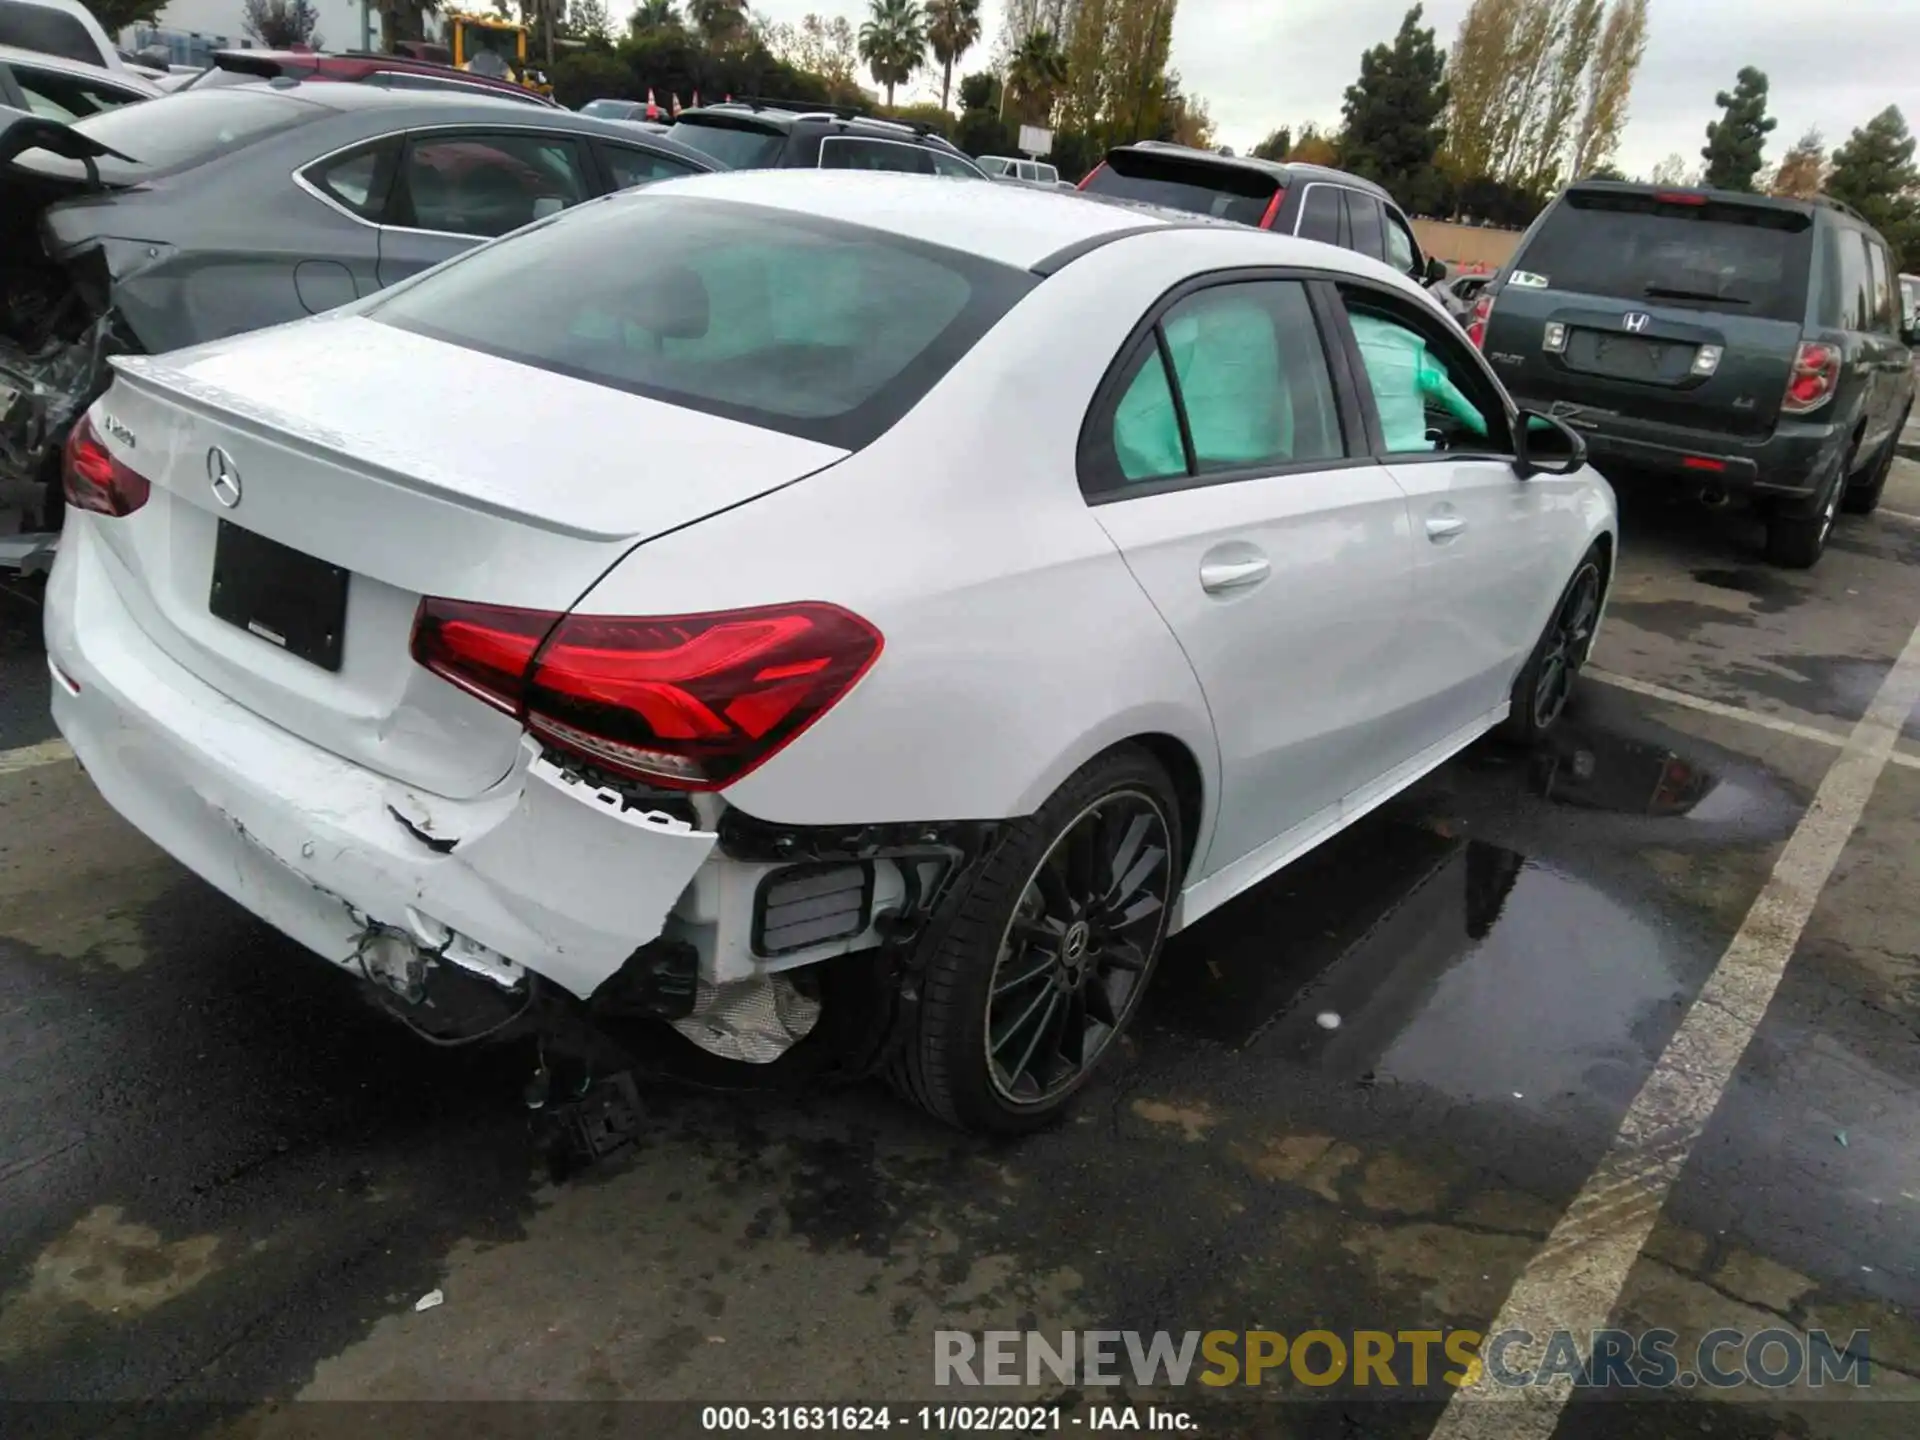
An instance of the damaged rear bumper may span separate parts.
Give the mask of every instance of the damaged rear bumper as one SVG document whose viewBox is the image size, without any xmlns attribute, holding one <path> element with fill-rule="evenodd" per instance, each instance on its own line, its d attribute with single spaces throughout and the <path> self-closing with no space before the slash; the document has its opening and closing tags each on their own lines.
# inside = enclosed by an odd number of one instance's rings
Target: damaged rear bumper
<svg viewBox="0 0 1920 1440">
<path fill-rule="evenodd" d="M 56 723 L 104 797 L 137 828 L 215 887 L 317 953 L 341 965 L 354 963 L 370 926 L 397 931 L 502 985 L 516 985 L 527 968 L 584 1000 L 662 930 L 669 913 L 714 849 L 716 835 L 666 814 L 623 808 L 620 797 L 565 774 L 528 747 L 510 776 L 481 798 L 460 801 L 427 795 L 332 755 L 276 727 L 219 694 L 158 649 L 133 622 L 104 572 L 88 526 L 71 527 L 51 582 L 46 624 Z"/>
</svg>

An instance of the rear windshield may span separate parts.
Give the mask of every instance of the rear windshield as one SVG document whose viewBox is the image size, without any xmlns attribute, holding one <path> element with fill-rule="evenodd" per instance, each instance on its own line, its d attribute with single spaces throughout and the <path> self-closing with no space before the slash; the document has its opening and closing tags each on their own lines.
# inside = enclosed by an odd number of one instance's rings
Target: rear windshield
<svg viewBox="0 0 1920 1440">
<path fill-rule="evenodd" d="M 666 133 L 671 138 L 706 153 L 732 169 L 766 168 L 772 165 L 784 147 L 785 133 L 751 125 L 739 125 L 711 119 L 684 119 L 674 123 Z"/>
<path fill-rule="evenodd" d="M 321 108 L 271 91 L 195 90 L 166 96 L 163 103 L 130 105 L 83 118 L 70 127 L 99 141 L 133 161 L 133 166 L 108 156 L 99 161 L 100 172 L 106 179 L 134 179 L 190 168 L 270 134 L 330 113 Z M 30 168 L 46 173 L 85 174 L 84 164 L 37 149 L 25 152 L 22 158 Z"/>
<path fill-rule="evenodd" d="M 848 449 L 860 448 L 890 427 L 1038 280 L 1025 271 L 881 232 L 782 211 L 652 191 L 599 201 L 481 249 L 370 306 L 365 313 L 380 322 L 501 358 Z"/>
<path fill-rule="evenodd" d="M 1651 194 L 1597 195 L 1573 192 L 1550 209 L 1533 237 L 1513 260 L 1513 273 L 1540 277 L 1550 289 L 1662 304 L 1717 309 L 1759 318 L 1800 321 L 1803 317 L 1811 267 L 1811 217 L 1794 211 L 1733 202 L 1675 203 Z"/>
<path fill-rule="evenodd" d="M 1082 192 L 1141 202 L 1258 226 L 1280 184 L 1276 177 L 1247 167 L 1215 164 L 1183 157 L 1140 152 L 1116 151 L 1081 185 Z"/>
<path fill-rule="evenodd" d="M 100 46 L 80 21 L 67 13 L 41 5 L 21 3 L 16 0 L 0 0 L 0 44 L 96 65 L 102 65 L 105 59 Z"/>
</svg>

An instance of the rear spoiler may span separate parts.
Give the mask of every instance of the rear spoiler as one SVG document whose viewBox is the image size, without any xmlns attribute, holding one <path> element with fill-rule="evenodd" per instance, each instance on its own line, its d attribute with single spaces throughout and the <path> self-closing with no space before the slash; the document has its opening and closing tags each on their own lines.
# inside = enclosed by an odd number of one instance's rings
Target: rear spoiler
<svg viewBox="0 0 1920 1440">
<path fill-rule="evenodd" d="M 282 59 L 260 53 L 241 50 L 220 50 L 213 53 L 213 65 L 221 70 L 233 73 L 250 75 L 265 79 L 274 79 L 293 73 L 304 73 L 318 67 L 310 66 L 291 66 Z"/>
<path fill-rule="evenodd" d="M 9 166 L 20 154 L 32 149 L 44 149 L 54 154 L 84 162 L 89 182 L 97 185 L 99 181 L 96 159 L 109 157 L 137 164 L 129 157 L 59 121 L 0 105 L 0 166 Z"/>
</svg>

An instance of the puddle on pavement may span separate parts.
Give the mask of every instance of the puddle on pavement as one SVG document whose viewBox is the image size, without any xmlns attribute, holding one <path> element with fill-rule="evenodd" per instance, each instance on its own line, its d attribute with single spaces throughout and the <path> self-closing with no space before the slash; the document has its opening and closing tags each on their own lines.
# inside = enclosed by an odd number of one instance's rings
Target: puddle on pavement
<svg viewBox="0 0 1920 1440">
<path fill-rule="evenodd" d="M 1548 1108 L 1569 1096 L 1615 1104 L 1631 1096 L 1685 996 L 1670 944 L 1658 926 L 1589 884 L 1502 847 L 1402 822 L 1389 822 L 1342 837 L 1277 878 L 1272 893 L 1246 897 L 1185 932 L 1171 948 L 1150 1013 L 1165 1027 L 1307 1065 L 1336 1081 L 1428 1085 L 1456 1099 Z"/>
<path fill-rule="evenodd" d="M 1693 580 L 1703 585 L 1744 594 L 1752 598 L 1754 612 L 1764 614 L 1780 613 L 1806 599 L 1806 592 L 1779 572 L 1756 567 L 1733 568 L 1698 568 L 1691 572 Z"/>
<path fill-rule="evenodd" d="M 1688 818 L 1707 823 L 1738 819 L 1762 802 L 1752 788 L 1713 772 L 1697 761 L 1662 746 L 1608 734 L 1570 732 L 1531 756 L 1531 785 L 1544 799 L 1565 806 L 1656 818 Z"/>
</svg>

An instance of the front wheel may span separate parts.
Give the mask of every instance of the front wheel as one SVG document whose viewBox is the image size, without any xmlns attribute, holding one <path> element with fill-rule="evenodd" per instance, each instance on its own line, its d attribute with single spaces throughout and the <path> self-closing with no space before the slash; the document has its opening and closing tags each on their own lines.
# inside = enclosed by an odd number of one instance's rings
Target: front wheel
<svg viewBox="0 0 1920 1440">
<path fill-rule="evenodd" d="M 1509 714 L 1500 731 L 1502 737 L 1518 744 L 1531 744 L 1546 734 L 1563 716 L 1580 670 L 1585 664 L 1599 618 L 1602 593 L 1602 561 L 1598 546 L 1588 550 L 1563 591 L 1559 602 L 1511 690 Z"/>
<path fill-rule="evenodd" d="M 921 1002 L 894 1080 L 907 1095 L 941 1120 L 969 1129 L 1005 1133 L 1030 1131 L 1055 1119 L 1113 1048 L 1139 1006 L 1162 948 L 1180 877 L 1182 841 L 1178 809 L 1167 773 L 1150 754 L 1129 744 L 1109 752 L 1076 772 L 1035 815 L 1011 826 L 951 904 L 949 915 L 927 938 Z"/>
</svg>

